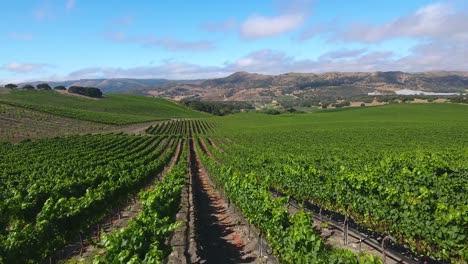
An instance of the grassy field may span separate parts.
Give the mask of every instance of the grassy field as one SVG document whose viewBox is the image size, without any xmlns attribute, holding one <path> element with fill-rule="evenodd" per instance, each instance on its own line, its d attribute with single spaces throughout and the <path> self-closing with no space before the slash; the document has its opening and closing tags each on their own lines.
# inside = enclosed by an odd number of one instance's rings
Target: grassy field
<svg viewBox="0 0 468 264">
<path fill-rule="evenodd" d="M 209 116 L 209 115 L 191 110 L 185 107 L 164 99 L 145 97 L 141 96 L 117 94 L 109 94 L 101 99 L 93 99 L 74 96 L 64 95 L 54 91 L 24 91 L 17 90 L 7 93 L 0 94 L 0 102 L 7 104 L 19 106 L 30 109 L 78 119 L 117 125 L 143 122 L 175 118 L 196 118 Z"/>
<path fill-rule="evenodd" d="M 466 143 L 466 131 L 468 131 L 468 106 L 456 104 L 401 104 L 372 107 L 358 108 L 347 108 L 322 111 L 314 113 L 296 114 L 287 114 L 275 116 L 261 114 L 245 113 L 214 119 L 221 123 L 220 129 L 228 135 L 255 136 L 259 133 L 267 137 L 288 133 L 293 137 L 315 137 L 321 144 L 325 144 L 327 138 L 336 137 L 335 143 L 346 146 L 350 141 L 342 141 L 338 139 L 346 139 L 363 136 L 369 133 L 374 135 L 366 139 L 367 144 L 378 146 L 378 145 L 397 144 L 412 146 L 416 145 L 437 146 L 460 146 L 460 140 Z M 403 136 L 409 135 L 410 142 Z"/>
</svg>

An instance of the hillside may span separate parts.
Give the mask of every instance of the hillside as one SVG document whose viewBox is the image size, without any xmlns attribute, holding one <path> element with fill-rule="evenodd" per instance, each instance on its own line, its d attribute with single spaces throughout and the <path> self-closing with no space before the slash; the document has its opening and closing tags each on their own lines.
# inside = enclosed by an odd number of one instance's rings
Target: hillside
<svg viewBox="0 0 468 264">
<path fill-rule="evenodd" d="M 110 124 L 125 124 L 175 118 L 194 118 L 208 116 L 205 114 L 193 111 L 185 107 L 165 99 L 147 97 L 134 95 L 112 94 L 105 95 L 103 99 L 92 99 L 75 96 L 64 95 L 54 91 L 31 91 L 15 90 L 8 93 L 0 94 L 0 103 L 24 107 L 30 109 L 78 119 Z"/>
<path fill-rule="evenodd" d="M 125 78 L 68 80 L 59 82 L 47 82 L 53 87 L 61 85 L 68 87 L 73 86 L 84 86 L 100 88 L 104 93 L 124 93 L 145 94 L 178 100 L 184 98 L 198 98 L 205 100 L 247 101 L 252 100 L 271 100 L 283 95 L 292 95 L 298 97 L 308 97 L 312 96 L 329 97 L 359 96 L 374 92 L 383 93 L 393 93 L 397 91 L 406 89 L 419 91 L 444 93 L 445 92 L 452 93 L 465 92 L 468 88 L 468 72 L 439 71 L 418 73 L 409 73 L 397 71 L 389 72 L 331 72 L 318 74 L 312 73 L 288 73 L 277 75 L 268 75 L 244 72 L 236 72 L 226 77 L 202 80 L 137 79 Z M 45 81 L 30 82 L 17 84 L 21 87 L 26 84 L 36 85 Z"/>
<path fill-rule="evenodd" d="M 312 96 L 327 97 L 340 97 L 366 95 L 373 92 L 388 93 L 394 93 L 399 90 L 408 89 L 427 92 L 452 93 L 463 92 L 468 89 L 468 72 L 436 72 L 416 73 L 394 72 L 334 72 L 318 74 L 310 73 L 289 73 L 277 75 L 266 75 L 243 72 L 238 72 L 226 77 L 207 80 L 197 83 L 168 83 L 147 91 L 148 94 L 171 98 L 192 97 L 208 100 L 224 100 L 235 101 L 258 100 L 271 100 L 284 95 L 292 95 L 298 97 L 308 97 Z"/>
<path fill-rule="evenodd" d="M 0 103 L 0 142 L 16 142 L 28 139 L 34 139 L 70 135 L 94 133 L 103 133 L 113 131 L 117 128 L 117 126 L 81 120 L 74 119 L 42 112 L 32 110 Z"/>
</svg>

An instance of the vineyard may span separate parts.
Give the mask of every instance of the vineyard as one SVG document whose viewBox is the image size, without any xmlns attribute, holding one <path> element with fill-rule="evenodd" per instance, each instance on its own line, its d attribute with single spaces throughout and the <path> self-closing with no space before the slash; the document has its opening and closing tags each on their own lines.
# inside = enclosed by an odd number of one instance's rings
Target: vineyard
<svg viewBox="0 0 468 264">
<path fill-rule="evenodd" d="M 73 119 L 30 110 L 19 107 L 4 104 L 0 104 L 0 142 L 14 142 L 31 139 L 77 134 L 77 133 L 84 134 L 95 132 L 104 132 L 115 127 L 111 125 Z"/>
<path fill-rule="evenodd" d="M 225 121 L 226 132 L 236 144 L 227 143 L 222 152 L 211 146 L 210 151 L 216 160 L 221 161 L 222 166 L 214 165 L 213 174 L 221 176 L 220 181 L 230 187 L 230 181 L 237 180 L 232 187 L 243 186 L 241 174 L 249 178 L 248 182 L 256 182 L 266 190 L 273 191 L 295 199 L 303 204 L 308 203 L 320 209 L 338 213 L 343 216 L 346 222 L 353 221 L 369 231 L 392 236 L 394 242 L 407 248 L 417 256 L 458 263 L 467 261 L 468 194 L 468 162 L 466 109 L 461 106 L 439 106 L 439 112 L 429 117 L 420 115 L 424 110 L 424 105 L 405 112 L 407 121 L 399 117 L 379 115 L 382 110 L 397 116 L 402 108 L 384 109 L 361 110 L 361 115 L 358 110 L 323 114 L 308 124 L 302 123 L 306 118 L 289 116 L 275 122 L 253 116 L 238 116 Z M 255 211 L 251 214 L 253 219 L 266 214 Z M 436 122 L 427 122 L 435 116 L 445 116 Z M 352 123 L 349 118 L 353 115 L 359 116 L 359 121 Z M 232 195 L 233 201 L 241 199 L 241 193 Z M 247 200 L 240 200 L 238 206 L 247 205 Z M 336 123 L 340 119 L 350 124 Z M 386 122 L 376 127 L 375 122 Z M 379 119 L 372 120 L 374 113 Z M 451 113 L 451 118 L 443 115 Z M 285 245 L 278 247 L 284 249 Z"/>
<path fill-rule="evenodd" d="M 66 117 L 107 124 L 119 125 L 175 118 L 194 118 L 207 117 L 207 114 L 193 111 L 185 107 L 165 99 L 146 97 L 142 96 L 118 94 L 107 94 L 101 99 L 92 99 L 60 94 L 54 91 L 28 91 L 17 90 L 4 94 L 0 94 L 0 103 L 16 106 L 24 108 Z"/>
<path fill-rule="evenodd" d="M 172 120 L 170 121 L 158 123 L 153 126 L 151 126 L 146 129 L 146 133 L 156 135 L 179 135 L 186 136 L 199 135 L 203 135 L 213 133 L 216 127 L 215 123 L 211 121 L 203 120 Z"/>
<path fill-rule="evenodd" d="M 276 116 L 248 113 L 199 119 L 177 118 L 149 125 L 140 135 L 106 134 L 57 137 L 13 144 L 1 143 L 0 149 L 0 263 L 52 263 L 83 260 L 96 263 L 159 263 L 163 262 L 256 263 L 397 263 L 468 263 L 468 123 L 466 106 L 451 104 L 432 105 L 400 105 L 308 114 L 293 114 Z M 382 245 L 382 250 L 372 251 L 353 248 L 348 239 L 348 229 L 357 230 Z M 331 234 L 326 233 L 333 222 L 339 225 Z M 65 250 L 74 244 L 78 245 L 75 250 Z M 124 224 L 114 226 L 123 216 Z M 330 242 L 338 237 L 338 243 Z"/>
</svg>

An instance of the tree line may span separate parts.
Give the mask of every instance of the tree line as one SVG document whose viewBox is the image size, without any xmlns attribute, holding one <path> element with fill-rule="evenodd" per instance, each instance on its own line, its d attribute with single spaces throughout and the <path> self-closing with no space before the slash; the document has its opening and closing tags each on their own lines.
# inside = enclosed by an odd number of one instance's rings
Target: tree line
<svg viewBox="0 0 468 264">
<path fill-rule="evenodd" d="M 95 98 L 99 98 L 103 95 L 101 90 L 97 88 L 93 87 L 72 86 L 68 88 L 68 93 L 73 93 Z M 34 86 L 31 84 L 26 84 L 19 88 L 18 85 L 10 83 L 4 86 L 4 88 L 10 89 L 14 89 L 21 88 L 19 89 L 30 90 L 52 90 L 52 87 L 49 84 L 45 83 L 41 83 Z M 67 89 L 65 86 L 60 85 L 53 88 L 55 90 L 62 90 L 66 91 Z"/>
</svg>

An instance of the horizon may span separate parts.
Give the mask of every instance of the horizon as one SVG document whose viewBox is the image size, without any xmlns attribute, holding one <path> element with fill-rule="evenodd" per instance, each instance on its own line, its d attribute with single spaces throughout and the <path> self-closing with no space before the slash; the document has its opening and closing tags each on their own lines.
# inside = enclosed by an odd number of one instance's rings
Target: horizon
<svg viewBox="0 0 468 264">
<path fill-rule="evenodd" d="M 433 70 L 435 71 L 415 72 L 389 71 L 383 71 L 361 72 L 339 71 L 323 72 L 319 73 L 309 72 L 288 72 L 276 74 L 265 74 L 253 72 L 240 71 L 231 73 L 227 75 L 219 77 L 213 78 L 189 79 L 176 79 L 154 78 L 136 78 L 126 77 L 104 78 L 90 78 L 78 79 L 56 80 L 35 80 L 15 83 L 17 84 L 40 83 L 49 83 L 58 82 L 56 83 L 65 82 L 93 80 L 153 80 L 179 81 L 200 81 L 221 78 L 219 79 L 225 78 L 238 73 L 256 74 L 263 75 L 275 76 L 291 74 L 314 74 L 319 75 L 324 74 L 339 73 L 343 74 L 362 73 L 381 73 L 398 72 L 410 74 L 440 73 L 465 73 L 468 71 L 455 71 Z M 5 85 L 9 83 L 0 83 L 0 85 Z"/>
<path fill-rule="evenodd" d="M 40 81 L 48 82 L 87 79 L 143 79 L 198 80 L 224 77 L 239 71 L 273 75 L 292 73 L 303 73 L 399 71 L 413 73 L 448 71 L 468 71 L 468 29 L 462 23 L 468 19 L 468 3 L 459 0 L 447 1 L 431 1 L 427 0 L 374 2 L 369 0 L 349 1 L 273 0 L 242 4 L 212 1 L 172 1 L 168 3 L 147 3 L 143 1 L 119 3 L 114 3 L 110 9 L 107 3 L 76 0 L 28 0 L 20 2 L 2 2 L 0 8 L 4 9 L 3 20 L 11 22 L 0 25 L 0 38 L 2 42 L 2 53 L 0 59 L 0 84 Z"/>
</svg>

